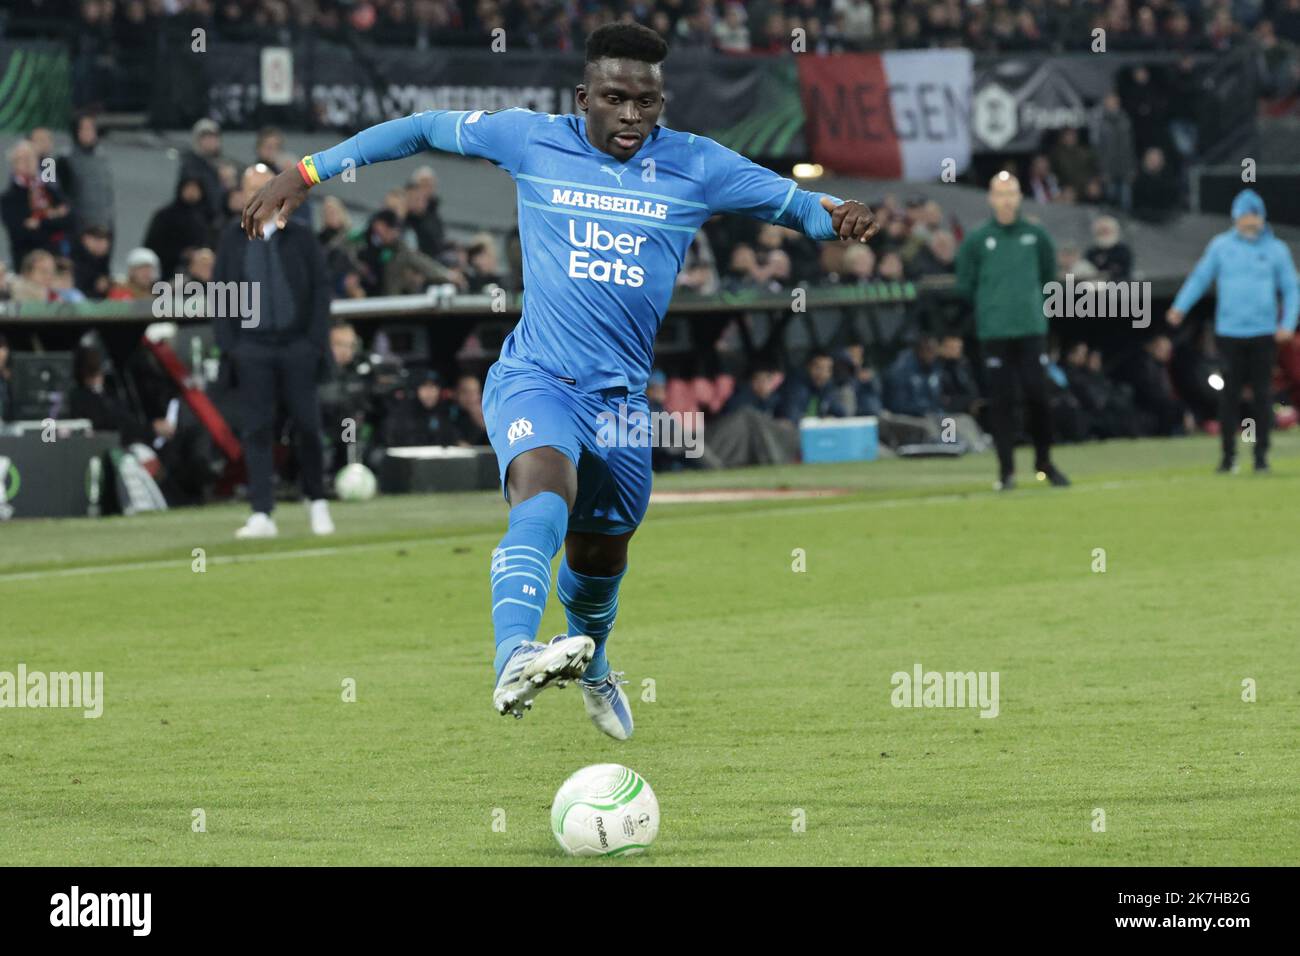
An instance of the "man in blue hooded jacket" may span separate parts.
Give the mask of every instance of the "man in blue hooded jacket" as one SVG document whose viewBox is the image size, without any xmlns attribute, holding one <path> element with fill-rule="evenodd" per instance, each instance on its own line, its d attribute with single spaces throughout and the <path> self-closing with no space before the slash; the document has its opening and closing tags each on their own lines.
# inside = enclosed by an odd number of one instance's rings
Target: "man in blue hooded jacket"
<svg viewBox="0 0 1300 956">
<path fill-rule="evenodd" d="M 1289 341 L 1295 331 L 1300 310 L 1300 295 L 1294 262 L 1286 244 L 1274 236 L 1266 224 L 1264 200 L 1255 192 L 1247 188 L 1236 196 L 1230 209 L 1234 227 L 1214 237 L 1179 291 L 1167 315 L 1169 324 L 1176 327 L 1213 282 L 1217 299 L 1215 329 L 1223 366 L 1224 387 L 1221 394 L 1220 419 L 1223 457 L 1217 471 L 1234 473 L 1243 386 L 1249 385 L 1252 393 L 1251 413 L 1255 423 L 1255 472 L 1266 472 L 1271 420 L 1271 377 L 1278 343 Z"/>
</svg>

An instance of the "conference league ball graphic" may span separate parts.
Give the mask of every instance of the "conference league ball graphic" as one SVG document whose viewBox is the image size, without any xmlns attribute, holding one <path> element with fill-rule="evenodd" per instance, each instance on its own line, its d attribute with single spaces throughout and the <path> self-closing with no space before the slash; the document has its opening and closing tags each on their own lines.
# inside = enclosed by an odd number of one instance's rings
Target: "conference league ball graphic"
<svg viewBox="0 0 1300 956">
<path fill-rule="evenodd" d="M 623 856 L 642 852 L 655 840 L 659 827 L 659 809 L 657 800 L 648 782 L 629 768 L 616 764 L 600 764 L 586 767 L 571 775 L 558 790 L 552 806 L 552 829 L 562 848 L 572 856 Z"/>
</svg>

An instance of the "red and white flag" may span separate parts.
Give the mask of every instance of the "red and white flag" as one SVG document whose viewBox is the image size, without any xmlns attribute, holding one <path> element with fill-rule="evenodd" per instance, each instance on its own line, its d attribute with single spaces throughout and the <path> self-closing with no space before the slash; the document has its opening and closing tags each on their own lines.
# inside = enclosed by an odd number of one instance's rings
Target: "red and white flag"
<svg viewBox="0 0 1300 956">
<path fill-rule="evenodd" d="M 873 178 L 931 181 L 962 174 L 971 159 L 970 108 L 974 58 L 969 50 L 926 50 L 828 56 L 803 55 L 797 58 L 805 119 L 805 133 L 814 161 L 834 171 Z"/>
</svg>

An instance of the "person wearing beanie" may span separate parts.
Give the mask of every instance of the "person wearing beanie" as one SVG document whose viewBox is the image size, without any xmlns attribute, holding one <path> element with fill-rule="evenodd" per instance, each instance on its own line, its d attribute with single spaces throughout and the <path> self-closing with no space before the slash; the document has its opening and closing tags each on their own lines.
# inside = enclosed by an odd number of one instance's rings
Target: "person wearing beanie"
<svg viewBox="0 0 1300 956">
<path fill-rule="evenodd" d="M 1223 386 L 1220 405 L 1222 455 L 1218 472 L 1235 473 L 1238 430 L 1242 423 L 1241 412 L 1244 386 L 1250 386 L 1255 472 L 1267 472 L 1270 430 L 1272 421 L 1271 378 L 1278 345 L 1292 339 L 1300 312 L 1300 295 L 1295 266 L 1287 245 L 1275 236 L 1267 224 L 1264 200 L 1254 191 L 1246 188 L 1235 197 L 1231 207 L 1232 228 L 1215 236 L 1177 294 L 1167 314 L 1168 323 L 1176 328 L 1213 282 L 1216 293 L 1215 333 L 1223 363 Z"/>
<path fill-rule="evenodd" d="M 149 248 L 141 247 L 132 250 L 127 257 L 127 277 L 125 282 L 115 284 L 108 293 L 107 300 L 122 301 L 152 299 L 154 295 L 154 285 L 159 281 L 161 274 L 161 266 L 158 256 Z"/>
</svg>

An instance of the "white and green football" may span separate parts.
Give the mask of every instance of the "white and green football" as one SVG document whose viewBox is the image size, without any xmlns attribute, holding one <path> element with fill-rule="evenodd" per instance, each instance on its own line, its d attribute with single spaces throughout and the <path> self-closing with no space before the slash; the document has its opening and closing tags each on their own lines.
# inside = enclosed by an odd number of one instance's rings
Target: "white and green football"
<svg viewBox="0 0 1300 956">
<path fill-rule="evenodd" d="M 335 479 L 335 489 L 340 501 L 367 501 L 375 497 L 377 490 L 377 479 L 373 472 L 364 464 L 352 463 L 343 467 L 338 473 Z"/>
<path fill-rule="evenodd" d="M 578 856 L 623 856 L 642 852 L 655 840 L 659 827 L 659 806 L 653 790 L 645 779 L 629 768 L 616 764 L 599 764 L 583 768 L 568 778 L 559 789 L 553 802 L 551 820 L 556 839 L 568 854 Z"/>
</svg>

